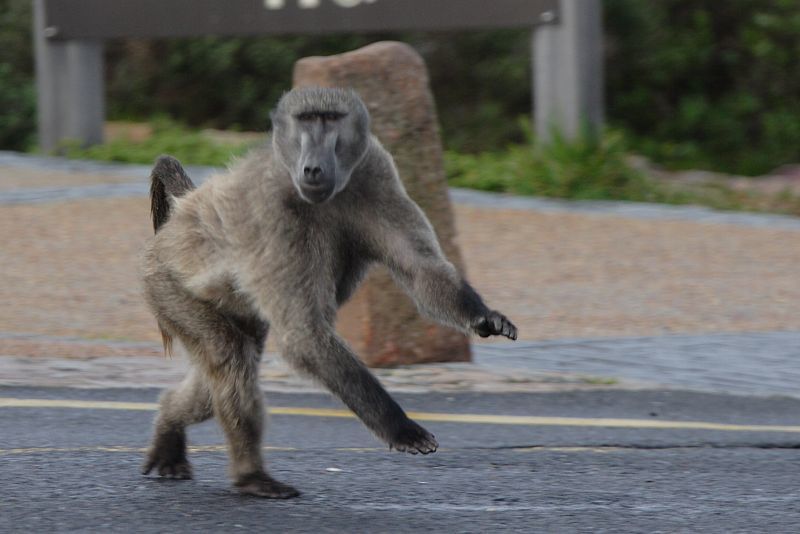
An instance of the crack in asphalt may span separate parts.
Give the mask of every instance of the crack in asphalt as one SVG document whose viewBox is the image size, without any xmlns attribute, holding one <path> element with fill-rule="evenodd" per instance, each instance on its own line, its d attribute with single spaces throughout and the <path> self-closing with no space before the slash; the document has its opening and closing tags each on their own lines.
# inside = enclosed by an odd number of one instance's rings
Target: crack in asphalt
<svg viewBox="0 0 800 534">
<path fill-rule="evenodd" d="M 774 443 L 770 442 L 742 443 L 700 442 L 698 443 L 637 444 L 614 443 L 567 445 L 507 445 L 491 447 L 459 447 L 460 450 L 509 450 L 521 452 L 554 451 L 573 452 L 590 451 L 594 450 L 599 452 L 618 450 L 665 450 L 690 449 L 800 449 L 800 442 Z"/>
</svg>

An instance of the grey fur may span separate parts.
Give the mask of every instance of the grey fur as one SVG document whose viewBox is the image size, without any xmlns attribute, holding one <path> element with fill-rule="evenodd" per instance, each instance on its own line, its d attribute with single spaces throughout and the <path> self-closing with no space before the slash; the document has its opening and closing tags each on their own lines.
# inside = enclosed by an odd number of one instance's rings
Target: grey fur
<svg viewBox="0 0 800 534">
<path fill-rule="evenodd" d="M 484 336 L 501 334 L 516 340 L 516 328 L 502 314 L 489 310 L 443 255 L 432 228 L 419 207 L 407 196 L 390 156 L 369 132 L 369 119 L 364 105 L 353 91 L 330 89 L 299 89 L 284 95 L 273 114 L 273 143 L 249 154 L 228 171 L 172 199 L 169 217 L 146 247 L 143 264 L 144 294 L 161 327 L 187 347 L 194 369 L 185 382 L 164 395 L 144 471 L 156 468 L 161 475 L 188 478 L 191 474 L 185 451 L 185 426 L 216 415 L 225 432 L 231 456 L 230 470 L 235 485 L 244 493 L 281 499 L 298 495 L 296 490 L 274 480 L 265 472 L 260 451 L 263 417 L 262 396 L 257 385 L 257 369 L 268 328 L 275 332 L 280 353 L 295 368 L 319 381 L 341 399 L 377 436 L 399 451 L 427 454 L 439 447 L 433 435 L 411 420 L 334 331 L 336 309 L 348 298 L 371 263 L 384 262 L 426 315 L 446 324 Z M 307 188 L 309 172 L 302 172 L 311 160 L 330 166 L 323 170 L 325 186 Z"/>
<path fill-rule="evenodd" d="M 167 221 L 171 210 L 171 200 L 183 195 L 195 187 L 177 159 L 169 156 L 160 156 L 157 161 L 152 171 L 150 192 L 151 204 L 151 216 L 153 224 L 154 232 L 158 232 L 159 228 Z M 169 333 L 159 325 L 164 348 L 166 354 L 172 355 L 173 339 Z"/>
</svg>

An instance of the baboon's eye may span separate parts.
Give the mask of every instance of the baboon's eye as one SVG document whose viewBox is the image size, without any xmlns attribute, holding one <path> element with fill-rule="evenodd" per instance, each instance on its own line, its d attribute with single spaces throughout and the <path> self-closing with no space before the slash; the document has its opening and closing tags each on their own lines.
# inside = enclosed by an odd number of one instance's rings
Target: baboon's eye
<svg viewBox="0 0 800 534">
<path fill-rule="evenodd" d="M 339 120 L 345 116 L 345 113 L 337 112 L 307 111 L 309 112 L 302 112 L 296 115 L 297 120 L 304 122 L 308 122 L 317 120 L 321 120 L 325 122 L 334 122 Z"/>
</svg>

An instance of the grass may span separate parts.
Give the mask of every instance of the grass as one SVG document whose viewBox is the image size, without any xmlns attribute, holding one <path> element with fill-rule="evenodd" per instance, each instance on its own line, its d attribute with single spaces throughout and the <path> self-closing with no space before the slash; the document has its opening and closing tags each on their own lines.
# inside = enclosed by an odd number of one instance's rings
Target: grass
<svg viewBox="0 0 800 534">
<path fill-rule="evenodd" d="M 583 376 L 579 379 L 585 384 L 594 385 L 615 385 L 619 384 L 619 380 L 615 378 L 607 377 Z"/>
<path fill-rule="evenodd" d="M 678 204 L 696 204 L 722 210 L 760 211 L 800 215 L 800 197 L 786 193 L 768 196 L 758 192 L 736 190 L 722 183 L 686 184 L 671 183 L 653 178 L 630 164 L 628 146 L 622 133 L 614 131 L 606 131 L 600 136 L 590 136 L 585 133 L 573 141 L 556 134 L 550 143 L 538 143 L 533 140 L 524 145 L 509 146 L 505 151 L 477 154 L 463 154 L 448 152 L 445 158 L 446 169 L 449 183 L 454 186 L 497 192 L 578 200 L 616 200 Z"/>
<path fill-rule="evenodd" d="M 528 143 L 508 147 L 502 151 L 473 154 L 466 154 L 449 151 L 445 153 L 445 166 L 449 185 L 487 191 L 578 200 L 617 200 L 680 204 L 696 204 L 724 210 L 764 211 L 800 215 L 800 197 L 786 194 L 768 196 L 747 191 L 734 190 L 723 183 L 682 185 L 654 179 L 630 164 L 628 146 L 621 132 L 609 130 L 599 136 L 581 135 L 573 141 L 555 133 L 550 143 L 538 143 L 530 136 Z M 62 146 L 62 153 L 72 158 L 133 163 L 150 164 L 162 153 L 173 155 L 187 165 L 225 166 L 234 157 L 245 153 L 253 144 L 252 135 L 225 140 L 196 130 L 191 130 L 168 120 L 161 119 L 153 122 L 151 135 L 137 141 L 122 137 L 103 144 L 85 148 L 69 143 Z"/>
<path fill-rule="evenodd" d="M 135 142 L 125 138 L 116 139 L 106 143 L 85 148 L 73 143 L 65 143 L 60 150 L 67 157 L 77 159 L 87 159 L 116 162 L 150 164 L 161 154 L 170 154 L 185 164 L 192 165 L 225 166 L 233 157 L 243 154 L 252 146 L 252 142 L 219 142 L 197 130 L 191 130 L 167 120 L 160 119 L 153 122 L 152 135 L 142 140 Z"/>
</svg>

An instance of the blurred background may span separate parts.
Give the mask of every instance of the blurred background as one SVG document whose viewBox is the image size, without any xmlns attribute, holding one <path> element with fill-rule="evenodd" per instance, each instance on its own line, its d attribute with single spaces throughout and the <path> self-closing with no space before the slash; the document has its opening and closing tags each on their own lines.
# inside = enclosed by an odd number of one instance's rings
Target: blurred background
<svg viewBox="0 0 800 534">
<path fill-rule="evenodd" d="M 245 38 L 196 38 L 161 40 L 118 40 L 107 42 L 106 57 L 108 119 L 147 124 L 124 132 L 133 138 L 198 164 L 225 163 L 231 149 L 215 150 L 220 138 L 187 135 L 206 128 L 240 131 L 264 131 L 268 126 L 268 110 L 290 83 L 293 63 L 304 56 L 340 53 L 380 39 L 398 39 L 412 44 L 427 60 L 444 135 L 449 177 L 453 184 L 489 190 L 573 198 L 606 198 L 706 204 L 724 208 L 766 209 L 800 214 L 800 205 L 779 186 L 780 198 L 763 199 L 745 183 L 721 183 L 704 178 L 703 185 L 648 182 L 641 175 L 665 177 L 654 170 L 700 169 L 738 176 L 774 175 L 776 169 L 800 160 L 800 71 L 794 67 L 800 48 L 800 5 L 790 0 L 663 0 L 655 3 L 638 0 L 604 0 L 604 12 L 607 131 L 598 145 L 585 146 L 588 140 L 565 143 L 540 151 L 519 150 L 533 141 L 528 125 L 531 109 L 530 30 Z M 0 0 L 0 149 L 35 151 L 35 107 L 30 0 Z M 155 147 L 110 144 L 84 153 L 74 147 L 68 153 L 74 156 L 150 163 Z M 541 172 L 556 164 L 562 172 Z M 624 157 L 633 153 L 648 160 Z"/>
</svg>

